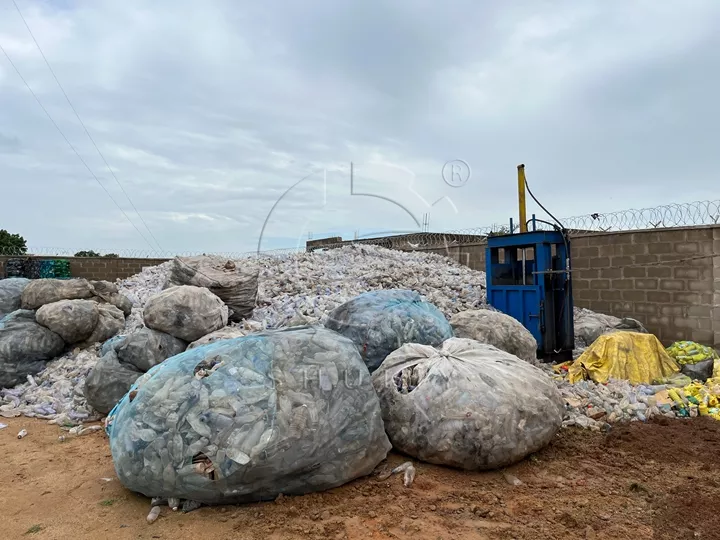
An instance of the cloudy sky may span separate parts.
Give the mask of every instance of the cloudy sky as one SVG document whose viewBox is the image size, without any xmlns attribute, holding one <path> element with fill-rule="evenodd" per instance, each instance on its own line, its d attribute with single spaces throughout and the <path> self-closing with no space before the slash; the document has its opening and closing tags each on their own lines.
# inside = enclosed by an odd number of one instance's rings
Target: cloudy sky
<svg viewBox="0 0 720 540">
<path fill-rule="evenodd" d="M 568 1 L 404 0 L 341 2 L 334 0 L 247 2 L 232 1 L 16 0 L 19 9 L 99 151 L 95 148 L 51 74 L 12 0 L 0 0 L 0 43 L 10 60 L 0 53 L 0 227 L 24 235 L 30 247 L 185 252 L 246 252 L 298 245 L 308 236 L 368 234 L 378 231 L 416 230 L 426 212 L 433 231 L 479 227 L 505 221 L 516 212 L 516 164 L 525 162 L 531 189 L 559 217 L 718 198 L 717 168 L 720 80 L 720 2 L 713 0 L 609 2 L 605 0 Z M 441 173 L 445 162 L 460 159 L 471 165 L 472 175 L 462 187 L 447 186 Z M 15 71 L 13 63 L 85 164 L 72 150 Z M 354 163 L 354 185 L 350 186 L 350 162 Z"/>
</svg>

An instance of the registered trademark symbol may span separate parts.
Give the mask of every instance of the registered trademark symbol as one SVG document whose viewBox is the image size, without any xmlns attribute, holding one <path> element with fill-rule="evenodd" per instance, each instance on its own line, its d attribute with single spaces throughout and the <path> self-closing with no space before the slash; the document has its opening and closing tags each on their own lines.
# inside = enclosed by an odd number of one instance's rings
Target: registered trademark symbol
<svg viewBox="0 0 720 540">
<path fill-rule="evenodd" d="M 452 187 L 461 187 L 467 183 L 471 176 L 471 169 L 469 165 L 466 161 L 457 159 L 459 160 L 452 160 L 445 163 L 442 169 L 442 177 L 446 184 Z"/>
</svg>

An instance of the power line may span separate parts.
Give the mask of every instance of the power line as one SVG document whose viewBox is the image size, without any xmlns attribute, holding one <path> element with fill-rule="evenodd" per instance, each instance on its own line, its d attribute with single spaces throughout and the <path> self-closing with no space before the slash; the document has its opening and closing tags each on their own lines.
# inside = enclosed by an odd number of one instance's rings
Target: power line
<svg viewBox="0 0 720 540">
<path fill-rule="evenodd" d="M 110 166 L 89 132 L 59 80 L 24 17 L 16 1 L 12 0 L 17 11 L 54 79 L 64 96 L 67 102 L 74 113 L 80 124 L 107 168 L 111 174 L 136 213 L 152 238 L 160 249 L 160 251 L 164 251 L 162 247 L 152 232 L 114 172 Z"/>
<path fill-rule="evenodd" d="M 59 127 L 30 86 L 7 53 L 1 43 L 0 49 L 8 61 L 42 109 L 65 141 L 78 158 L 88 170 L 92 176 L 138 233 L 154 252 L 154 247 L 141 232 L 110 193 L 101 182 Z"/>
</svg>

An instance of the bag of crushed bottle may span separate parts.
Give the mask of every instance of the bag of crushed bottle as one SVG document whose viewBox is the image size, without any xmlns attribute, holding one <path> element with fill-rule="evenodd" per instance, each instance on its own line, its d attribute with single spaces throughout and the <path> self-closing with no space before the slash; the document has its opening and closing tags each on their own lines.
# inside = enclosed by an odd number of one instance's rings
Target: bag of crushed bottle
<svg viewBox="0 0 720 540">
<path fill-rule="evenodd" d="M 152 497 L 189 499 L 210 505 L 273 499 L 280 494 L 294 495 L 333 488 L 371 472 L 386 456 L 391 446 L 384 430 L 379 404 L 368 371 L 351 341 L 325 328 L 301 327 L 257 334 L 201 346 L 172 357 L 141 376 L 108 417 L 107 427 L 114 464 L 119 479 L 128 489 Z"/>
<path fill-rule="evenodd" d="M 351 339 L 356 345 L 370 372 L 374 371 L 390 353 L 407 343 L 417 343 L 427 345 L 439 345 L 445 340 L 453 336 L 452 328 L 442 313 L 432 304 L 423 300 L 419 293 L 409 290 L 389 289 L 363 293 L 334 309 L 328 316 L 325 326 Z"/>
<path fill-rule="evenodd" d="M 509 465 L 546 446 L 561 426 L 564 409 L 564 403 L 553 381 L 542 370 L 515 356 L 491 345 L 464 338 L 450 338 L 438 348 L 408 343 L 388 356 L 371 378 L 379 397 L 386 429 L 394 448 L 423 461 L 470 470 L 494 469 Z"/>
</svg>

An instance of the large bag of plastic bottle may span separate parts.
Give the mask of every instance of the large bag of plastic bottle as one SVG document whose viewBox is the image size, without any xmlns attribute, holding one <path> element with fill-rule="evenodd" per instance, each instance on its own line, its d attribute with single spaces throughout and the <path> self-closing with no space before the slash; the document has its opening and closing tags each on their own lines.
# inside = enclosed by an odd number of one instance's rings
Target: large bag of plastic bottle
<svg viewBox="0 0 720 540">
<path fill-rule="evenodd" d="M 386 429 L 394 448 L 423 461 L 470 470 L 492 469 L 507 466 L 546 446 L 561 426 L 564 408 L 563 401 L 552 379 L 540 369 L 494 346 L 463 338 L 450 338 L 439 348 L 409 343 L 388 356 L 371 378 L 380 400 Z"/>
<path fill-rule="evenodd" d="M 14 277 L 0 280 L 0 319 L 12 312 L 21 308 L 21 298 L 24 288 L 30 283 L 29 279 L 18 277 Z"/>
<path fill-rule="evenodd" d="M 325 326 L 351 339 L 356 345 L 370 372 L 374 371 L 392 351 L 407 343 L 416 343 L 428 345 L 439 345 L 445 340 L 453 336 L 452 328 L 442 313 L 432 304 L 423 300 L 419 293 L 409 290 L 389 289 L 364 293 L 337 307 L 328 315 Z"/>
<path fill-rule="evenodd" d="M 370 473 L 385 457 L 391 446 L 385 433 L 378 399 L 371 384 L 369 373 L 351 341 L 327 329 L 302 327 L 278 331 L 260 333 L 194 348 L 165 361 L 141 376 L 108 417 L 108 432 L 113 460 L 119 480 L 128 488 L 150 497 L 187 499 L 209 504 L 234 503 L 272 499 L 281 493 L 291 495 L 329 489 Z"/>
</svg>

